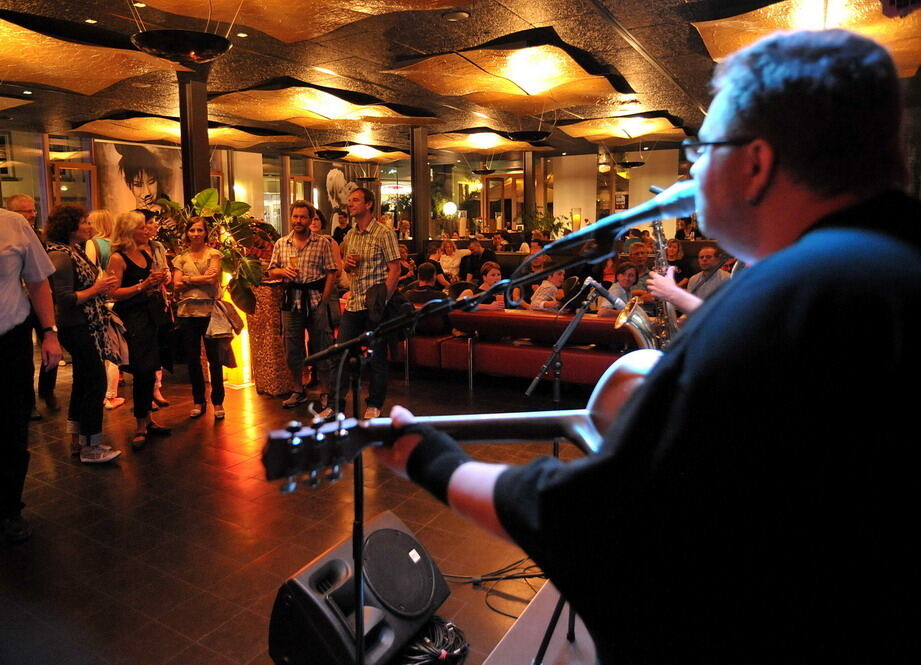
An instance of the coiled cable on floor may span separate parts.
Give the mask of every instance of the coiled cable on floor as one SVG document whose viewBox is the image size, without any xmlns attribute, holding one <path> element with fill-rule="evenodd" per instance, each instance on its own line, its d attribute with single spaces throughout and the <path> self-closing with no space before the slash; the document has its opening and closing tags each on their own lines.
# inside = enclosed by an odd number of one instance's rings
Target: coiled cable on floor
<svg viewBox="0 0 921 665">
<path fill-rule="evenodd" d="M 435 615 L 417 634 L 412 642 L 408 644 L 394 661 L 394 665 L 438 665 L 442 664 L 459 665 L 465 661 L 469 646 L 462 630 L 443 618 Z"/>
</svg>

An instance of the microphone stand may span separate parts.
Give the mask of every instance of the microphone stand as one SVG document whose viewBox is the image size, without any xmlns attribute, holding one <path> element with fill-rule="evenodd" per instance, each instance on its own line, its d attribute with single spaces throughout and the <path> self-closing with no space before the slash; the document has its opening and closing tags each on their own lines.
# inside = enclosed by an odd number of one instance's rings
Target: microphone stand
<svg viewBox="0 0 921 665">
<path fill-rule="evenodd" d="M 590 287 L 584 300 L 571 321 L 561 334 L 554 345 L 550 355 L 524 394 L 530 397 L 549 367 L 553 364 L 553 403 L 556 410 L 560 410 L 561 402 L 560 389 L 561 385 L 562 361 L 561 353 L 568 340 L 584 316 L 594 299 L 596 291 L 595 287 Z M 561 594 L 546 629 L 536 654 L 532 661 L 533 665 L 542 665 L 547 650 L 565 604 L 565 599 Z M 570 607 L 568 619 L 566 638 L 571 644 L 575 639 L 575 614 Z M 553 442 L 553 456 L 558 458 L 560 451 L 560 438 L 555 438 Z"/>
</svg>

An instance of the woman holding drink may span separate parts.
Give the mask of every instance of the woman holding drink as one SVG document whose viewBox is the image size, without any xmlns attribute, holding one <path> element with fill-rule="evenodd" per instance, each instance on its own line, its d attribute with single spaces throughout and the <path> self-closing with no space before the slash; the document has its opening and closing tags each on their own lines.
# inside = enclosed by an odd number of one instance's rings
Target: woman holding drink
<svg viewBox="0 0 921 665">
<path fill-rule="evenodd" d="M 119 215 L 116 221 L 112 239 L 113 253 L 109 263 L 109 273 L 115 277 L 116 287 L 111 293 L 115 303 L 114 309 L 125 325 L 129 357 L 128 369 L 133 375 L 133 407 L 137 425 L 135 434 L 131 440 L 132 449 L 137 450 L 146 446 L 148 435 L 169 435 L 171 431 L 155 423 L 150 416 L 156 372 L 161 367 L 156 322 L 153 309 L 156 305 L 151 296 L 167 281 L 167 270 L 156 267 L 150 254 L 142 250 L 149 238 L 144 215 L 139 212 L 133 211 Z"/>
</svg>

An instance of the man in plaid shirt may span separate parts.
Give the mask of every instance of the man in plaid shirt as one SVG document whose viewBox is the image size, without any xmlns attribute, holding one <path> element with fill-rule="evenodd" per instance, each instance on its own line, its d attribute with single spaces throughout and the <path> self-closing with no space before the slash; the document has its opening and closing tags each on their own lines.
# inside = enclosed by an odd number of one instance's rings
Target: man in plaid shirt
<svg viewBox="0 0 921 665">
<path fill-rule="evenodd" d="M 331 345 L 332 335 L 328 307 L 338 307 L 338 302 L 329 302 L 334 289 L 337 268 L 332 252 L 330 239 L 311 233 L 310 222 L 317 214 L 315 208 L 306 201 L 299 200 L 291 204 L 291 233 L 276 241 L 268 269 L 269 278 L 285 280 L 282 309 L 282 323 L 287 364 L 293 381 L 294 391 L 283 403 L 284 408 L 291 408 L 307 400 L 307 392 L 302 379 L 305 356 L 304 332 L 308 331 L 313 353 L 320 351 Z M 324 375 L 328 393 L 334 394 L 333 360 L 327 358 L 318 369 Z M 319 415 L 326 417 L 333 411 L 326 405 Z"/>
<path fill-rule="evenodd" d="M 351 340 L 367 330 L 369 310 L 365 295 L 372 286 L 385 283 L 388 299 L 396 290 L 400 274 L 400 267 L 398 246 L 394 230 L 378 222 L 372 215 L 375 203 L 373 193 L 364 188 L 357 188 L 349 196 L 347 203 L 349 213 L 356 225 L 346 235 L 342 245 L 344 269 L 351 276 L 351 294 L 340 324 L 339 341 Z M 378 417 L 386 396 L 388 374 L 387 347 L 382 339 L 373 344 L 370 363 L 371 379 L 364 418 Z M 338 410 L 344 410 L 348 386 L 343 385 Z"/>
</svg>

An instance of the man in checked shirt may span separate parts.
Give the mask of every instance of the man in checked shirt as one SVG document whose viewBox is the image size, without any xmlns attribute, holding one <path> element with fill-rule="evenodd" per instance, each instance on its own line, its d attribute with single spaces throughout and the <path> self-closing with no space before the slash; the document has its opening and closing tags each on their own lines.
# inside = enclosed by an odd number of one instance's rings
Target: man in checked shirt
<svg viewBox="0 0 921 665">
<path fill-rule="evenodd" d="M 351 276 L 351 295 L 340 325 L 339 340 L 345 341 L 356 337 L 369 328 L 369 312 L 366 296 L 370 288 L 381 283 L 385 283 L 388 300 L 396 290 L 400 274 L 400 259 L 396 237 L 394 230 L 378 222 L 373 216 L 375 202 L 373 193 L 364 188 L 356 188 L 348 197 L 347 204 L 349 215 L 355 220 L 355 225 L 345 237 L 342 246 L 344 269 Z M 378 417 L 386 396 L 388 374 L 387 351 L 386 343 L 381 340 L 373 345 L 370 363 L 371 373 L 370 387 L 363 418 Z M 348 384 L 341 386 L 339 410 L 344 412 L 345 400 L 348 389 Z"/>
<path fill-rule="evenodd" d="M 310 222 L 317 213 L 313 206 L 306 201 L 300 200 L 291 204 L 291 232 L 275 243 L 268 271 L 269 278 L 285 280 L 282 308 L 282 321 L 286 358 L 295 391 L 281 404 L 286 408 L 292 408 L 308 399 L 302 376 L 305 358 L 305 330 L 309 333 L 313 352 L 320 351 L 331 345 L 332 331 L 328 315 L 329 299 L 334 290 L 337 267 L 332 252 L 330 239 L 311 233 Z M 320 371 L 329 395 L 334 394 L 334 379 L 331 359 L 321 361 Z M 325 418 L 333 412 L 327 404 L 319 414 Z M 331 304 L 338 307 L 338 301 Z"/>
</svg>

